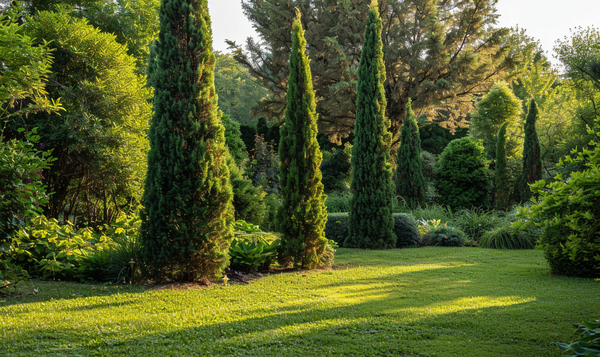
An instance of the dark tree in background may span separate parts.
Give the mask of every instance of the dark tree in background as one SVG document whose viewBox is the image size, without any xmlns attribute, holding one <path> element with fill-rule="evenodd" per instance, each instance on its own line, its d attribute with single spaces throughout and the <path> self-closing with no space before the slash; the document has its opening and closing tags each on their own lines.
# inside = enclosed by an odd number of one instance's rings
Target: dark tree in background
<svg viewBox="0 0 600 357">
<path fill-rule="evenodd" d="M 282 233 L 282 244 L 278 259 L 283 263 L 293 262 L 294 266 L 311 269 L 319 265 L 319 258 L 325 251 L 327 240 L 324 233 L 325 224 L 327 219 L 324 190 L 320 168 L 322 156 L 317 139 L 317 117 L 314 93 L 308 58 L 305 53 L 306 44 L 299 11 L 293 25 L 292 50 L 289 59 L 289 70 L 290 74 L 287 97 L 287 106 L 285 114 L 285 122 L 280 131 L 281 135 L 279 147 L 281 195 L 282 204 L 277 215 L 280 233 Z"/>
<path fill-rule="evenodd" d="M 455 129 L 457 125 L 466 125 L 463 114 L 469 111 L 472 105 L 471 95 L 484 95 L 495 81 L 505 78 L 528 52 L 514 49 L 509 42 L 509 29 L 494 27 L 497 17 L 495 0 L 454 1 L 436 0 L 381 0 L 380 14 L 382 18 L 384 59 L 387 75 L 384 85 L 387 101 L 386 112 L 391 121 L 391 131 L 395 137 L 400 131 L 408 98 L 412 99 L 412 106 L 418 117 L 426 113 L 428 120 L 439 122 L 445 127 Z M 250 74 L 273 94 L 264 100 L 260 108 L 269 118 L 283 118 L 288 75 L 287 60 L 291 46 L 290 25 L 296 6 L 303 12 L 302 22 L 305 29 L 316 94 L 320 99 L 317 104 L 320 132 L 333 137 L 345 136 L 353 131 L 356 114 L 356 93 L 357 69 L 364 41 L 365 15 L 369 1 L 359 0 L 336 1 L 332 0 L 247 0 L 243 2 L 244 12 L 260 34 L 260 42 L 249 38 L 245 49 L 231 42 L 236 60 L 249 70 Z"/>
<path fill-rule="evenodd" d="M 525 124 L 525 135 L 523 153 L 523 174 L 519 182 L 518 193 L 521 202 L 526 201 L 531 197 L 531 192 L 529 185 L 541 179 L 541 175 L 542 165 L 540 151 L 540 146 L 536 130 L 536 124 L 538 113 L 536 101 L 532 98 Z"/>
<path fill-rule="evenodd" d="M 377 3 L 373 1 L 369 10 L 364 43 L 358 74 L 357 118 L 354 133 L 355 137 L 352 155 L 352 178 L 351 189 L 353 193 L 349 224 L 349 234 L 343 246 L 374 249 L 387 249 L 395 247 L 396 237 L 393 232 L 394 224 L 392 213 L 394 192 L 390 159 L 391 134 L 388 130 L 390 123 L 389 119 L 385 116 L 386 100 L 383 85 L 385 78 L 381 37 L 382 22 L 379 16 Z"/>
<path fill-rule="evenodd" d="M 396 194 L 412 209 L 416 208 L 424 201 L 426 186 L 422 171 L 421 154 L 421 143 L 418 126 L 416 122 L 415 114 L 412 110 L 411 105 L 411 99 L 408 100 L 406 112 L 406 117 L 401 132 L 401 142 L 398 149 L 396 163 L 397 163 L 396 178 Z"/>
<path fill-rule="evenodd" d="M 505 147 L 506 145 L 506 130 L 509 123 L 505 122 L 500 128 L 497 135 L 496 155 L 495 176 L 496 187 L 495 200 L 495 208 L 499 210 L 505 210 L 509 208 L 510 202 L 510 189 Z"/>
<path fill-rule="evenodd" d="M 150 148 L 142 214 L 142 256 L 154 274 L 168 274 L 183 280 L 192 280 L 199 276 L 210 277 L 225 267 L 228 261 L 227 253 L 232 235 L 231 225 L 233 220 L 232 191 L 227 163 L 227 151 L 225 143 L 224 128 L 219 117 L 213 75 L 215 59 L 212 49 L 211 25 L 207 7 L 207 0 L 163 0 L 161 5 L 159 38 L 152 50 L 149 66 L 149 82 L 155 88 L 154 113 L 149 134 Z"/>
</svg>

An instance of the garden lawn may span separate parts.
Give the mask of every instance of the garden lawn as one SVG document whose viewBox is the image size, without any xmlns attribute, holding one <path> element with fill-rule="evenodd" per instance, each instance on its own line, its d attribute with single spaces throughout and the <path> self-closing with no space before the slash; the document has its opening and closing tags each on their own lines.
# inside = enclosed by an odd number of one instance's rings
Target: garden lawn
<svg viewBox="0 0 600 357">
<path fill-rule="evenodd" d="M 384 251 L 339 249 L 336 254 L 336 264 L 333 270 L 272 274 L 247 285 L 217 286 L 201 290 L 146 290 L 140 287 L 106 287 L 72 283 L 30 281 L 23 289 L 36 294 L 0 299 L 0 354 L 4 356 L 203 356 L 330 356 L 560 356 L 561 352 L 552 342 L 569 342 L 573 336 L 571 323 L 600 318 L 600 282 L 588 279 L 551 276 L 541 251 L 512 251 L 475 248 L 427 248 Z"/>
</svg>

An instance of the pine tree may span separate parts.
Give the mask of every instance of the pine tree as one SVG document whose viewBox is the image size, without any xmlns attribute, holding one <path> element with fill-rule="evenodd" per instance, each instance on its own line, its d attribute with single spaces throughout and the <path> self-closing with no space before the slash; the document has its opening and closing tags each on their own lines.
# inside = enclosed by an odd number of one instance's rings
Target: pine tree
<svg viewBox="0 0 600 357">
<path fill-rule="evenodd" d="M 518 189 L 521 201 L 527 201 L 531 196 L 531 191 L 528 185 L 533 183 L 541 179 L 541 173 L 542 167 L 540 151 L 540 146 L 536 130 L 536 124 L 538 113 L 536 102 L 534 99 L 531 99 L 529 111 L 525 123 L 525 135 L 523 153 L 523 172 Z"/>
<path fill-rule="evenodd" d="M 282 233 L 282 245 L 279 258 L 282 263 L 293 262 L 295 266 L 300 266 L 305 269 L 315 268 L 319 263 L 319 258 L 325 251 L 327 240 L 323 234 L 327 217 L 325 203 L 324 187 L 321 181 L 322 175 L 319 167 L 322 161 L 322 156 L 317 139 L 317 120 L 315 99 L 308 58 L 305 53 L 306 43 L 300 19 L 299 11 L 293 25 L 292 46 L 289 62 L 289 72 L 287 100 L 287 107 L 285 113 L 285 122 L 280 131 L 281 135 L 279 147 L 281 195 L 282 205 L 278 212 L 279 229 Z"/>
<path fill-rule="evenodd" d="M 192 280 L 198 277 L 211 277 L 225 267 L 228 261 L 228 249 L 232 234 L 231 226 L 233 219 L 232 192 L 227 164 L 227 153 L 223 127 L 217 110 L 217 97 L 214 86 L 214 73 L 215 57 L 212 51 L 211 25 L 207 7 L 207 0 L 163 0 L 160 9 L 160 37 L 151 50 L 149 83 L 154 87 L 154 114 L 149 132 L 150 148 L 148 160 L 148 170 L 143 201 L 145 208 L 142 213 L 142 256 L 153 275 L 168 275 L 176 279 Z"/>
<path fill-rule="evenodd" d="M 396 193 L 412 210 L 423 202 L 425 193 L 425 180 L 422 173 L 421 152 L 421 142 L 419 134 L 419 129 L 413 112 L 411 106 L 411 100 L 409 99 L 406 107 L 406 117 L 401 132 L 401 143 L 398 149 L 397 156 L 396 187 Z"/>
<path fill-rule="evenodd" d="M 354 132 L 355 136 L 352 159 L 352 178 L 351 189 L 353 193 L 349 224 L 349 234 L 343 246 L 374 249 L 386 249 L 395 247 L 396 237 L 393 231 L 394 223 L 392 214 L 393 204 L 392 198 L 394 193 L 390 157 L 391 134 L 388 130 L 391 121 L 385 116 L 386 100 L 383 85 L 385 78 L 381 37 L 382 25 L 376 0 L 373 0 L 369 9 L 364 44 L 358 71 L 357 97 L 356 108 L 357 112 Z"/>
<path fill-rule="evenodd" d="M 496 191 L 495 195 L 496 201 L 496 209 L 501 210 L 505 210 L 509 207 L 510 201 L 510 190 L 505 147 L 506 145 L 506 130 L 509 123 L 505 122 L 501 127 L 497 134 L 496 157 L 495 173 L 496 187 Z"/>
</svg>

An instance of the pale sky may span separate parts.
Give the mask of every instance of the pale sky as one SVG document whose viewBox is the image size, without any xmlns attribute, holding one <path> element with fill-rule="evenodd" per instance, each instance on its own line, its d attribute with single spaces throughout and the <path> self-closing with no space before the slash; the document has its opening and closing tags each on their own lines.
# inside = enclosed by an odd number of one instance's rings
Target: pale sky
<svg viewBox="0 0 600 357">
<path fill-rule="evenodd" d="M 517 26 L 526 29 L 528 35 L 540 41 L 543 49 L 551 60 L 556 63 L 552 57 L 554 44 L 557 39 L 562 39 L 566 36 L 570 36 L 570 29 L 579 26 L 585 27 L 590 26 L 600 27 L 600 0 L 498 0 L 497 7 L 500 16 L 498 26 L 513 27 Z M 225 39 L 229 39 L 245 45 L 246 37 L 257 35 L 243 13 L 241 7 L 241 0 L 208 0 L 209 11 L 211 15 L 214 39 L 213 44 L 215 50 L 228 52 Z"/>
</svg>

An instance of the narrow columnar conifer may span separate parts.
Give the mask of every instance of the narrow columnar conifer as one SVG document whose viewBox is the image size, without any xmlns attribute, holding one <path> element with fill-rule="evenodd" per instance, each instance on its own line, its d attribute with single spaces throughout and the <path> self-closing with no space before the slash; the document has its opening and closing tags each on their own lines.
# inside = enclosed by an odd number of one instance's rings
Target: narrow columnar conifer
<svg viewBox="0 0 600 357">
<path fill-rule="evenodd" d="M 398 149 L 397 155 L 396 186 L 396 193 L 398 197 L 406 203 L 409 208 L 413 209 L 419 206 L 424 200 L 426 186 L 422 171 L 421 154 L 421 142 L 419 134 L 419 130 L 414 113 L 411 107 L 411 100 L 409 99 L 406 107 L 406 115 L 401 132 L 401 143 Z"/>
<path fill-rule="evenodd" d="M 387 249 L 395 247 L 396 237 L 393 231 L 394 223 L 392 214 L 394 189 L 390 161 L 391 132 L 389 132 L 390 120 L 385 116 L 386 100 L 383 84 L 386 80 L 381 38 L 382 24 L 376 0 L 373 0 L 369 9 L 364 41 L 358 72 L 357 97 L 356 107 L 357 112 L 354 130 L 355 139 L 353 144 L 351 189 L 353 193 L 349 223 L 349 234 L 343 246 L 373 249 Z"/>
<path fill-rule="evenodd" d="M 508 209 L 510 202 L 510 192 L 509 179 L 508 175 L 506 153 L 505 149 L 506 145 L 506 130 L 509 123 L 505 122 L 500 128 L 497 135 L 496 156 L 495 174 L 496 190 L 495 196 L 496 208 L 498 210 L 504 210 Z"/>
<path fill-rule="evenodd" d="M 150 147 L 148 158 L 148 170 L 143 201 L 141 238 L 142 242 L 142 256 L 151 273 L 182 280 L 192 280 L 198 277 L 212 277 L 228 264 L 228 249 L 232 236 L 231 226 L 233 219 L 232 192 L 228 170 L 224 128 L 218 115 L 217 100 L 214 84 L 215 57 L 212 51 L 211 23 L 207 7 L 207 0 L 162 0 L 160 10 L 160 28 L 159 39 L 153 46 L 149 63 L 149 82 L 154 88 L 154 112 L 149 133 Z"/>
<path fill-rule="evenodd" d="M 528 184 L 531 184 L 541 179 L 542 162 L 541 161 L 540 146 L 536 130 L 536 123 L 538 115 L 537 105 L 534 99 L 531 99 L 530 105 L 525 124 L 525 135 L 523 153 L 523 174 L 519 183 L 518 191 L 519 191 L 521 202 L 529 200 L 532 194 Z"/>
<path fill-rule="evenodd" d="M 300 19 L 300 13 L 298 12 L 293 24 L 292 37 L 292 48 L 289 61 L 289 73 L 287 99 L 287 107 L 285 113 L 285 124 L 281 127 L 279 148 L 281 196 L 282 204 L 277 215 L 279 229 L 282 234 L 282 244 L 278 259 L 284 264 L 293 262 L 294 266 L 311 269 L 319 265 L 321 255 L 325 252 L 327 241 L 324 232 L 327 216 L 320 166 L 322 161 L 322 155 L 317 139 L 317 118 L 315 100 L 309 61 L 305 53 L 306 43 Z"/>
</svg>

